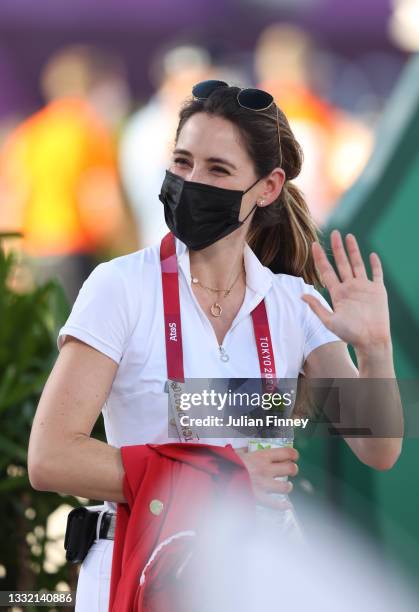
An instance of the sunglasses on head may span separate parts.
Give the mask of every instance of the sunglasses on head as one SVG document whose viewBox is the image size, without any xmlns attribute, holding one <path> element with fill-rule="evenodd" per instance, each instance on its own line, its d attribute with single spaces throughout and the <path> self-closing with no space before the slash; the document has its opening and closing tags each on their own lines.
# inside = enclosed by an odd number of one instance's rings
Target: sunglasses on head
<svg viewBox="0 0 419 612">
<path fill-rule="evenodd" d="M 274 99 L 272 95 L 262 90 L 253 88 L 244 88 L 239 91 L 237 95 L 237 101 L 240 106 L 247 109 L 257 111 L 267 110 L 273 103 Z M 207 99 L 214 91 L 220 88 L 228 88 L 229 86 L 226 82 L 218 80 L 205 80 L 193 86 L 192 95 L 199 100 Z"/>
<path fill-rule="evenodd" d="M 263 90 L 255 88 L 245 88 L 238 91 L 237 98 L 237 103 L 243 108 L 257 112 L 267 110 L 274 102 L 273 96 L 269 93 Z M 213 92 L 221 88 L 228 88 L 229 86 L 226 82 L 218 80 L 207 80 L 195 84 L 192 89 L 192 94 L 195 99 L 200 100 L 204 100 L 210 97 Z M 279 122 L 279 114 L 278 107 L 276 104 L 277 125 L 280 165 L 282 165 L 282 155 Z"/>
</svg>

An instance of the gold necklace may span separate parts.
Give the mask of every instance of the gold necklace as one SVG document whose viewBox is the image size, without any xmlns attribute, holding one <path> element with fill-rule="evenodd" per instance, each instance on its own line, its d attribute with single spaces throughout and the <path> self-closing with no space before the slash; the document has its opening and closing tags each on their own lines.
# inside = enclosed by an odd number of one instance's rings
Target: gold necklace
<svg viewBox="0 0 419 612">
<path fill-rule="evenodd" d="M 220 293 L 224 292 L 224 297 L 227 297 L 242 273 L 243 267 L 239 272 L 230 288 L 226 289 L 213 288 L 206 286 L 201 283 L 197 277 L 192 277 L 191 282 L 200 286 L 205 289 L 213 292 Z M 210 310 L 211 314 L 215 317 L 220 317 L 223 310 L 220 304 L 216 301 L 211 306 Z"/>
</svg>

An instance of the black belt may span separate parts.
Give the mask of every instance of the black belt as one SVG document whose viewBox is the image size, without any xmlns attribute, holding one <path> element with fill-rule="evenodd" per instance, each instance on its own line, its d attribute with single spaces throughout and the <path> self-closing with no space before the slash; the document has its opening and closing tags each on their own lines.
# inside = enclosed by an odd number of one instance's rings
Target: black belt
<svg viewBox="0 0 419 612">
<path fill-rule="evenodd" d="M 66 550 L 66 559 L 71 562 L 76 563 L 82 562 L 95 539 L 99 538 L 113 540 L 115 532 L 116 514 L 111 512 L 104 512 L 99 510 L 95 510 L 86 506 L 75 508 L 69 513 L 67 520 L 67 524 L 64 542 L 64 547 Z"/>
</svg>

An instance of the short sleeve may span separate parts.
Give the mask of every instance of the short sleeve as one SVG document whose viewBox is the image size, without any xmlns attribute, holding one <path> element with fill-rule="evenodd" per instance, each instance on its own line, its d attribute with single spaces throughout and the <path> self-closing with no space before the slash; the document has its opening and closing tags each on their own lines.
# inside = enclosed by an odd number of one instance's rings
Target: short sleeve
<svg viewBox="0 0 419 612">
<path fill-rule="evenodd" d="M 341 341 L 339 337 L 327 329 L 319 318 L 311 309 L 309 305 L 303 302 L 306 312 L 304 328 L 305 334 L 303 357 L 304 362 L 312 351 L 318 347 L 328 342 Z M 312 285 L 305 284 L 302 294 L 307 293 L 312 295 L 317 298 L 324 307 L 332 313 L 333 310 L 327 301 L 316 288 Z"/>
<path fill-rule="evenodd" d="M 71 335 L 95 348 L 109 357 L 119 364 L 129 335 L 130 322 L 130 312 L 127 288 L 121 273 L 111 260 L 97 266 L 82 285 L 67 321 L 59 331 L 57 339 L 57 346 L 60 351 L 66 335 Z"/>
</svg>

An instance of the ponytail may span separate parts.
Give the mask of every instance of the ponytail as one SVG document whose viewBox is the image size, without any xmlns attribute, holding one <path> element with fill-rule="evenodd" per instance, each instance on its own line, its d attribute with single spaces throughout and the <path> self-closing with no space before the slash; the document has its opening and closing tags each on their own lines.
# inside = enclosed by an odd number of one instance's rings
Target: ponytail
<svg viewBox="0 0 419 612">
<path fill-rule="evenodd" d="M 311 248 L 312 242 L 318 240 L 319 229 L 312 218 L 304 197 L 298 187 L 286 180 L 278 199 L 268 206 L 256 209 L 247 238 L 249 245 L 258 257 L 263 265 L 267 266 L 275 273 L 284 273 L 296 276 L 301 276 L 307 283 L 321 286 L 321 280 L 313 259 Z"/>
</svg>

